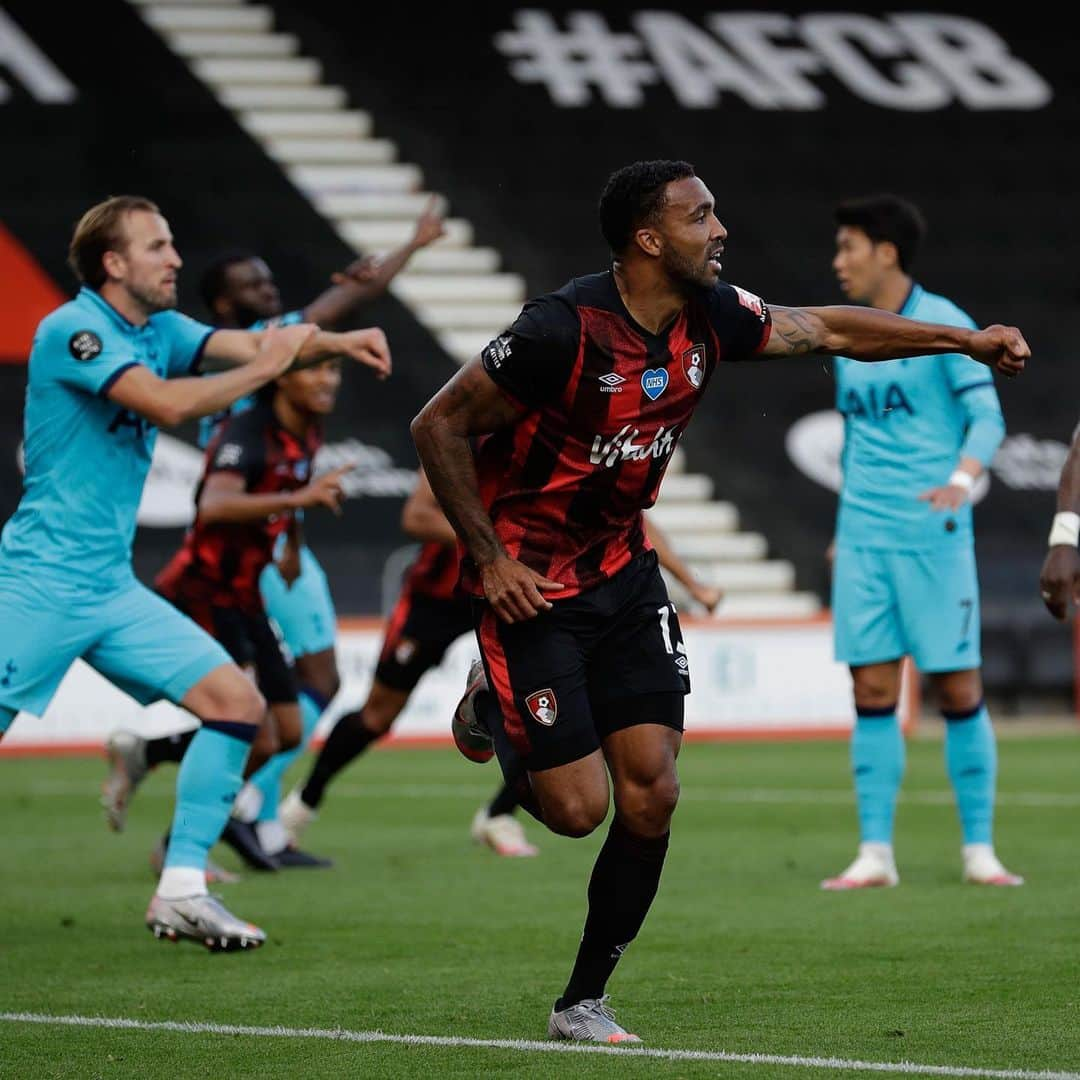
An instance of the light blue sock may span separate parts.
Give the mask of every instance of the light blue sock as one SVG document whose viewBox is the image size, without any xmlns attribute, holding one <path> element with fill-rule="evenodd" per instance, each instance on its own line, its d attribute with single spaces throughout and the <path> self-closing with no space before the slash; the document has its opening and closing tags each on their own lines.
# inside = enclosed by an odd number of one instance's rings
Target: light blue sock
<svg viewBox="0 0 1080 1080">
<path fill-rule="evenodd" d="M 945 753 L 947 771 L 954 790 L 964 844 L 992 843 L 993 818 L 997 767 L 996 742 L 989 715 L 982 703 L 976 709 L 963 712 L 942 712 L 946 722 Z"/>
<path fill-rule="evenodd" d="M 858 708 L 850 746 L 859 821 L 861 841 L 892 844 L 896 803 L 905 765 L 905 744 L 894 706 L 886 708 Z"/>
<path fill-rule="evenodd" d="M 205 721 L 188 747 L 178 772 L 176 805 L 165 864 L 166 869 L 180 867 L 204 870 L 210 848 L 217 842 L 229 816 L 234 801 L 242 783 L 243 768 L 257 729 L 255 725 Z"/>
<path fill-rule="evenodd" d="M 5 706 L 0 706 L 0 737 L 11 727 L 18 712 Z"/>
<path fill-rule="evenodd" d="M 250 782 L 259 789 L 263 796 L 262 803 L 256 821 L 276 821 L 281 794 L 281 780 L 293 763 L 307 747 L 325 707 L 315 695 L 303 689 L 299 695 L 302 724 L 301 742 L 291 750 L 276 754 L 250 778 Z"/>
</svg>

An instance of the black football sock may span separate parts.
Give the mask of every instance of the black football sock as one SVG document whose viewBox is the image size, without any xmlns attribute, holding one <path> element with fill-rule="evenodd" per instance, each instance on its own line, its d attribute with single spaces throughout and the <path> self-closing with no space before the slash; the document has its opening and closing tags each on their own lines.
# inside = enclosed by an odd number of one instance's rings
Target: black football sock
<svg viewBox="0 0 1080 1080">
<path fill-rule="evenodd" d="M 363 722 L 363 709 L 343 715 L 339 718 L 323 746 L 301 793 L 301 798 L 305 805 L 313 809 L 317 808 L 324 797 L 325 788 L 332 778 L 363 752 L 380 736 L 367 728 Z"/>
<path fill-rule="evenodd" d="M 609 829 L 608 835 L 595 863 L 588 890 L 589 908 L 577 957 L 568 985 L 554 1008 L 560 1010 L 586 999 L 602 997 L 608 979 L 625 949 L 637 934 L 656 894 L 668 845 L 669 834 L 654 838 L 641 837 L 629 832 L 616 817 Z"/>
<path fill-rule="evenodd" d="M 494 797 L 486 810 L 489 817 L 494 817 L 512 813 L 519 804 L 518 794 L 510 785 L 504 784 Z"/>
<path fill-rule="evenodd" d="M 146 763 L 148 768 L 153 768 L 163 762 L 179 763 L 196 733 L 198 729 L 194 729 L 186 732 L 149 740 L 146 744 Z"/>
</svg>

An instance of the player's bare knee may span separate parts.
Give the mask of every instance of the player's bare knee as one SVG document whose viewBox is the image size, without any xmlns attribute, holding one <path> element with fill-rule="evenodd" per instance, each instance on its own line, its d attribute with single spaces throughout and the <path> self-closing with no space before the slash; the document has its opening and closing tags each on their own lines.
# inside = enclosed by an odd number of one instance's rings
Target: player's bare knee
<svg viewBox="0 0 1080 1080">
<path fill-rule="evenodd" d="M 371 732 L 378 736 L 385 735 L 391 728 L 398 714 L 398 710 L 383 708 L 373 708 L 369 705 L 364 708 L 363 715 L 364 726 Z"/>
<path fill-rule="evenodd" d="M 870 709 L 883 709 L 896 704 L 898 695 L 896 687 L 886 680 L 867 680 L 855 682 L 854 693 L 854 699 L 857 708 Z"/>
<path fill-rule="evenodd" d="M 287 723 L 278 725 L 277 732 L 277 752 L 284 752 L 294 749 L 300 745 L 302 737 L 302 729 L 299 724 Z"/>
<path fill-rule="evenodd" d="M 340 676 L 332 649 L 324 652 L 306 655 L 297 659 L 297 670 L 298 680 L 302 685 L 311 689 L 328 703 L 336 696 L 340 688 Z"/>
<path fill-rule="evenodd" d="M 616 803 L 621 820 L 631 831 L 644 836 L 660 835 L 667 831 L 678 802 L 680 791 L 680 784 L 676 773 L 671 770 L 647 782 L 623 784 L 616 792 Z"/>
<path fill-rule="evenodd" d="M 977 709 L 983 700 L 981 681 L 977 678 L 973 680 L 955 681 L 944 681 L 938 685 L 938 701 L 940 709 L 947 713 L 969 713 Z"/>
<path fill-rule="evenodd" d="M 554 803 L 545 803 L 542 807 L 544 822 L 548 829 L 556 834 L 573 838 L 583 838 L 592 833 L 604 820 L 608 809 L 606 801 L 602 807 L 596 800 L 583 799 L 561 800 Z"/>
</svg>

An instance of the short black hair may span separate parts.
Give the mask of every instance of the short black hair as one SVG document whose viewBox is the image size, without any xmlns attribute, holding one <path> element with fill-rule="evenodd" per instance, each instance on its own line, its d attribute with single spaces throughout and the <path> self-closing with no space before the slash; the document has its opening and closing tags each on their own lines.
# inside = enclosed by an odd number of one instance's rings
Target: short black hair
<svg viewBox="0 0 1080 1080">
<path fill-rule="evenodd" d="M 907 273 L 914 262 L 927 231 L 926 223 L 922 213 L 912 202 L 892 194 L 879 194 L 847 200 L 838 205 L 834 212 L 836 226 L 847 226 L 862 229 L 873 243 L 888 241 L 896 245 L 900 269 Z"/>
<path fill-rule="evenodd" d="M 249 251 L 235 249 L 223 253 L 214 259 L 205 269 L 200 280 L 200 296 L 208 310 L 213 311 L 214 302 L 224 293 L 227 270 L 233 265 L 259 258 L 260 257 Z"/>
<path fill-rule="evenodd" d="M 694 167 L 685 161 L 655 160 L 635 162 L 619 169 L 610 175 L 601 194 L 599 202 L 600 229 L 613 254 L 618 255 L 626 250 L 636 229 L 643 224 L 655 221 L 665 204 L 665 188 L 668 183 L 696 175 Z"/>
</svg>

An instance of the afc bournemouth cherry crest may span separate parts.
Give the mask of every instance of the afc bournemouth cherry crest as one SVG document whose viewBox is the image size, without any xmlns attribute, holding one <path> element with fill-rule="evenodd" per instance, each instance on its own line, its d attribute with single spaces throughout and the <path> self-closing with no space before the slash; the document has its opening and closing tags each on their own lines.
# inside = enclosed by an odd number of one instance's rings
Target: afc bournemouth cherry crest
<svg viewBox="0 0 1080 1080">
<path fill-rule="evenodd" d="M 683 353 L 682 357 L 684 373 L 692 387 L 696 390 L 700 389 L 704 379 L 706 353 L 704 344 L 695 344 L 693 347 Z"/>
<path fill-rule="evenodd" d="M 557 719 L 558 707 L 556 698 L 552 690 L 549 688 L 531 693 L 524 701 L 530 714 L 537 722 L 546 726 L 552 726 Z"/>
</svg>

